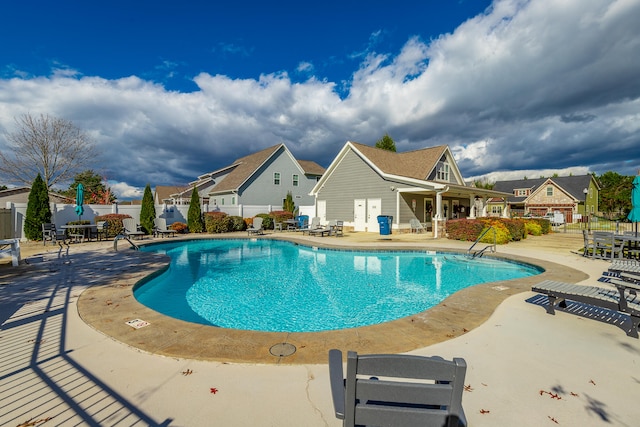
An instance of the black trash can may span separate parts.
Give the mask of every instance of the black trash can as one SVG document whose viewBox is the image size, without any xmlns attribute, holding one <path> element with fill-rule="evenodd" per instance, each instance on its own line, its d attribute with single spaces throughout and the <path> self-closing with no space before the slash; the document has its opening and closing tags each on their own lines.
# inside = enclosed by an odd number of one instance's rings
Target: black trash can
<svg viewBox="0 0 640 427">
<path fill-rule="evenodd" d="M 380 231 L 380 235 L 390 235 L 391 233 L 392 226 L 393 216 L 383 215 L 378 215 L 377 218 L 379 225 Z"/>
</svg>

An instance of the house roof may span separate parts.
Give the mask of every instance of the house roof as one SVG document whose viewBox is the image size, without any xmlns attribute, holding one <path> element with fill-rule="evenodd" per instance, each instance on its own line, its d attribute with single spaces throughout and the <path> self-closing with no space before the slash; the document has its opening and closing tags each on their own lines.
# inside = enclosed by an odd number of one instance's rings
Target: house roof
<svg viewBox="0 0 640 427">
<path fill-rule="evenodd" d="M 314 161 L 306 160 L 297 160 L 297 161 L 303 170 L 305 174 L 310 175 L 321 175 L 325 173 L 325 168 L 324 168 Z"/>
<path fill-rule="evenodd" d="M 289 151 L 285 145 L 281 143 L 241 158 L 234 161 L 230 166 L 225 168 L 232 168 L 228 175 L 212 189 L 211 194 L 226 192 L 237 190 L 253 175 L 257 172 L 259 168 L 278 152 L 282 149 L 297 164 L 303 174 L 318 175 L 322 175 L 325 169 L 313 161 L 297 161 Z"/>
<path fill-rule="evenodd" d="M 4 190 L 0 190 L 0 198 L 11 199 L 12 196 L 16 196 L 22 194 L 29 194 L 32 187 L 26 186 L 19 187 L 11 188 Z M 49 198 L 51 202 L 58 203 L 73 203 L 75 202 L 74 198 L 71 198 L 61 194 L 49 190 Z"/>
<path fill-rule="evenodd" d="M 173 195 L 178 194 L 185 191 L 185 186 L 155 186 L 155 193 L 157 201 L 161 202 L 167 199 L 171 199 Z"/>
<path fill-rule="evenodd" d="M 436 166 L 438 161 L 447 149 L 446 145 L 432 147 L 406 152 L 398 153 L 354 142 L 350 142 L 354 147 L 364 155 L 383 172 L 387 174 L 407 177 L 425 181 Z"/>
<path fill-rule="evenodd" d="M 574 198 L 577 200 L 585 200 L 584 188 L 589 188 L 592 181 L 599 190 L 597 182 L 592 175 L 582 175 L 580 176 L 572 176 L 545 178 L 528 179 L 505 181 L 497 181 L 494 186 L 494 190 L 500 191 L 513 194 L 515 189 L 530 189 L 532 193 L 547 182 L 551 181 Z M 530 196 L 523 196 L 517 197 L 514 195 L 508 198 L 510 202 L 523 202 Z"/>
</svg>

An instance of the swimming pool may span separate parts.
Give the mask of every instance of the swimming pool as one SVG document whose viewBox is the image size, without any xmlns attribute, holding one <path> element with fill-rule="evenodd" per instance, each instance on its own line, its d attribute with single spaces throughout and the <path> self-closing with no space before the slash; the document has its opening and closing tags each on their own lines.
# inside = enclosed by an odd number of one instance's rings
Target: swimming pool
<svg viewBox="0 0 640 427">
<path fill-rule="evenodd" d="M 217 239 L 187 241 L 148 245 L 141 249 L 171 256 L 170 266 L 165 272 L 135 287 L 134 294 L 138 301 L 163 314 L 187 321 L 227 328 L 276 332 L 310 332 L 350 328 L 386 322 L 421 312 L 437 304 L 460 289 L 481 283 L 519 278 L 541 273 L 539 269 L 533 266 L 488 258 L 473 259 L 464 255 L 417 251 L 359 251 L 322 249 L 267 239 Z"/>
</svg>

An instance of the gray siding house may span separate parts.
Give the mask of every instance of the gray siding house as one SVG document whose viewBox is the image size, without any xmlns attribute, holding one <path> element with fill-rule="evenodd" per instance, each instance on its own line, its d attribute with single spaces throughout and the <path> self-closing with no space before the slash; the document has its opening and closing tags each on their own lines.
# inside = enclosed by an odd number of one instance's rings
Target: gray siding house
<svg viewBox="0 0 640 427">
<path fill-rule="evenodd" d="M 288 192 L 292 194 L 295 206 L 314 205 L 314 198 L 309 193 L 324 172 L 324 168 L 312 161 L 297 160 L 284 144 L 279 144 L 238 159 L 231 164 L 215 171 L 200 176 L 182 192 L 171 194 L 169 199 L 189 204 L 192 190 L 195 185 L 203 203 L 208 206 L 210 210 L 222 209 L 242 205 L 270 205 L 276 207 L 281 207 Z"/>
<path fill-rule="evenodd" d="M 356 231 L 379 231 L 378 215 L 393 215 L 392 229 L 408 229 L 410 220 L 415 218 L 433 232 L 436 237 L 441 233 L 446 219 L 486 216 L 486 199 L 509 196 L 501 192 L 466 186 L 463 178 L 448 146 L 439 146 L 401 153 L 396 153 L 349 141 L 341 150 L 311 192 L 316 197 L 316 212 L 323 222 L 331 220 L 343 220 L 346 226 L 351 226 Z"/>
</svg>

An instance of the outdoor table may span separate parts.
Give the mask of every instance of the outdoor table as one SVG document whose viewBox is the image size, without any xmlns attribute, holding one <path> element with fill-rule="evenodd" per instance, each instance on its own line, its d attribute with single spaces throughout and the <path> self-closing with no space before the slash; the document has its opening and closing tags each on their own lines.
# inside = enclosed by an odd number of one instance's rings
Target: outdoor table
<svg viewBox="0 0 640 427">
<path fill-rule="evenodd" d="M 297 230 L 298 228 L 298 220 L 294 219 L 287 219 L 289 220 L 285 220 L 284 223 L 287 224 L 287 230 Z"/>
<path fill-rule="evenodd" d="M 70 237 L 74 237 L 77 244 L 77 239 L 80 238 L 82 243 L 87 236 L 87 232 L 94 228 L 97 232 L 97 225 L 93 224 L 78 224 L 76 225 L 64 225 L 59 228 L 66 230 L 77 230 L 75 231 L 81 230 L 82 234 L 76 232 L 69 235 Z"/>
</svg>

